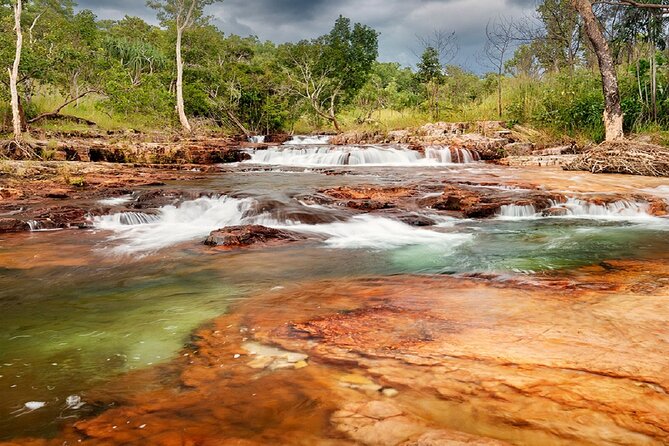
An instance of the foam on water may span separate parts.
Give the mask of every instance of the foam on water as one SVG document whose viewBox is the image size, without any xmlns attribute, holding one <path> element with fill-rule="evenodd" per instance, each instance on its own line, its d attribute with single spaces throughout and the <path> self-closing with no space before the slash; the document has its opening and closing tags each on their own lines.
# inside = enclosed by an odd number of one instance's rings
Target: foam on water
<svg viewBox="0 0 669 446">
<path fill-rule="evenodd" d="M 116 197 L 112 198 L 102 199 L 98 201 L 98 204 L 105 206 L 117 206 L 125 204 L 129 202 L 133 199 L 132 195 L 125 195 L 127 196 Z"/>
<path fill-rule="evenodd" d="M 624 200 L 602 204 L 592 203 L 578 198 L 570 197 L 564 202 L 551 200 L 550 209 L 538 210 L 533 205 L 518 205 L 514 204 L 501 206 L 497 214 L 498 218 L 511 220 L 518 219 L 553 218 L 581 219 L 634 221 L 641 220 L 655 220 L 659 219 L 649 213 L 650 208 L 648 203 L 628 201 Z"/>
<path fill-rule="evenodd" d="M 384 250 L 409 245 L 432 244 L 447 246 L 461 243 L 471 237 L 467 235 L 446 233 L 425 229 L 419 229 L 399 221 L 370 215 L 355 216 L 349 220 L 317 224 L 305 224 L 292 218 L 277 218 L 274 214 L 264 213 L 253 215 L 254 199 L 237 199 L 223 196 L 215 198 L 204 197 L 175 206 L 165 206 L 156 214 L 149 214 L 125 212 L 94 218 L 95 228 L 114 231 L 109 240 L 118 243 L 110 249 L 116 254 L 127 254 L 154 251 L 186 241 L 204 239 L 211 231 L 229 226 L 257 224 L 309 234 L 323 239 L 328 247 L 356 249 L 361 248 Z M 451 220 L 444 218 L 439 221 L 439 228 L 451 225 Z M 320 206 L 307 206 L 304 210 L 317 211 Z"/>
<path fill-rule="evenodd" d="M 270 148 L 265 150 L 250 150 L 251 159 L 245 163 L 296 166 L 418 166 L 460 163 L 472 163 L 478 161 L 478 154 L 464 149 L 451 149 L 447 147 L 438 147 L 427 149 L 424 156 L 419 152 L 401 147 L 375 146 L 323 146 L 305 147 L 286 146 Z"/>
<path fill-rule="evenodd" d="M 464 164 L 480 161 L 480 157 L 477 152 L 472 151 L 465 149 L 451 148 L 447 146 L 435 146 L 426 149 L 425 153 L 427 160 L 435 160 L 443 164 L 449 164 L 453 163 Z"/>
<path fill-rule="evenodd" d="M 260 144 L 265 143 L 266 137 L 265 135 L 257 135 L 255 136 L 251 136 L 248 138 L 248 142 L 253 143 Z"/>
<path fill-rule="evenodd" d="M 116 253 L 131 253 L 153 251 L 179 243 L 205 237 L 212 231 L 223 227 L 244 224 L 244 214 L 251 207 L 252 199 L 237 199 L 223 196 L 221 197 L 204 197 L 194 200 L 184 202 L 177 206 L 169 205 L 160 209 L 157 215 L 137 213 L 121 213 L 94 218 L 96 228 L 113 231 L 114 235 L 109 240 L 121 242 L 121 244 L 111 249 Z"/>
<path fill-rule="evenodd" d="M 437 245 L 448 249 L 470 240 L 471 236 L 466 234 L 458 234 L 439 232 L 431 230 L 416 228 L 399 221 L 370 215 L 354 216 L 350 221 L 316 225 L 289 225 L 282 228 L 300 232 L 325 236 L 325 244 L 331 248 L 348 249 L 368 249 L 383 250 L 415 245 Z"/>
<path fill-rule="evenodd" d="M 509 219 L 530 218 L 534 217 L 538 214 L 536 208 L 532 205 L 518 205 L 513 204 L 509 205 L 503 205 L 500 209 L 498 215 L 501 218 Z"/>
<path fill-rule="evenodd" d="M 288 141 L 283 144 L 286 145 L 308 145 L 329 144 L 331 137 L 327 135 L 295 135 Z"/>
<path fill-rule="evenodd" d="M 566 212 L 565 217 L 599 219 L 609 220 L 650 219 L 656 218 L 649 214 L 650 205 L 645 202 L 620 201 L 603 204 L 595 204 L 581 199 L 573 198 L 568 198 L 566 202 L 552 202 L 552 207 Z"/>
</svg>

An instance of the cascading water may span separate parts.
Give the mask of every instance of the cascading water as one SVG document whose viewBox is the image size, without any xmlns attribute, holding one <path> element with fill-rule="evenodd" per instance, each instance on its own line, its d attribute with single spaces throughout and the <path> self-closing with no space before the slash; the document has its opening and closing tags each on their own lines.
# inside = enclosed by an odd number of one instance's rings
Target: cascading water
<svg viewBox="0 0 669 446">
<path fill-rule="evenodd" d="M 303 166 L 384 165 L 401 165 L 417 163 L 420 159 L 420 153 L 413 151 L 394 148 L 344 146 L 335 148 L 323 146 L 319 147 L 300 148 L 290 147 L 273 148 L 266 150 L 254 150 L 248 163 L 261 164 Z"/>
<path fill-rule="evenodd" d="M 331 137 L 327 135 L 295 135 L 288 141 L 283 144 L 286 145 L 318 145 L 329 144 Z"/>
<path fill-rule="evenodd" d="M 513 204 L 509 205 L 502 205 L 498 213 L 498 217 L 503 218 L 515 219 L 522 218 L 529 218 L 534 217 L 538 214 L 536 208 L 532 205 L 520 205 Z"/>
<path fill-rule="evenodd" d="M 265 143 L 266 139 L 266 136 L 264 135 L 258 135 L 254 136 L 251 136 L 248 138 L 248 142 L 252 143 L 259 144 Z"/>
<path fill-rule="evenodd" d="M 245 163 L 296 166 L 410 166 L 414 165 L 421 166 L 436 164 L 468 163 L 475 162 L 478 158 L 478 154 L 464 149 L 453 150 L 445 147 L 427 149 L 425 157 L 419 152 L 401 147 L 369 146 L 335 146 L 297 147 L 285 146 L 261 150 L 250 150 L 251 158 Z"/>
<path fill-rule="evenodd" d="M 570 217 L 587 218 L 610 219 L 649 218 L 653 218 L 649 213 L 649 204 L 644 202 L 619 201 L 602 204 L 596 204 L 580 199 L 571 197 L 565 202 L 561 202 L 553 201 L 551 204 L 553 209 L 563 212 L 563 216 Z"/>
<path fill-rule="evenodd" d="M 447 146 L 434 146 L 425 149 L 425 155 L 427 159 L 439 161 L 439 163 L 448 164 L 454 163 L 461 164 L 466 164 L 480 161 L 480 157 L 478 153 L 467 149 L 457 148 L 451 148 Z"/>
<path fill-rule="evenodd" d="M 155 251 L 179 243 L 206 237 L 211 231 L 229 226 L 259 224 L 271 227 L 304 233 L 323 240 L 328 247 L 356 249 L 361 248 L 382 250 L 411 245 L 434 244 L 441 246 L 455 246 L 469 239 L 469 235 L 447 233 L 413 227 L 400 221 L 382 217 L 366 215 L 356 216 L 345 221 L 337 221 L 330 223 L 306 224 L 294 218 L 281 218 L 282 213 L 254 213 L 254 199 L 236 199 L 228 197 L 210 198 L 205 197 L 184 202 L 178 206 L 166 206 L 160 209 L 158 214 L 147 214 L 135 212 L 125 212 L 95 218 L 94 223 L 97 229 L 111 230 L 115 233 L 109 240 L 122 242 L 111 250 L 115 253 L 125 254 Z M 306 216 L 314 212 L 315 208 L 309 205 L 304 207 Z M 437 225 L 441 227 L 450 226 L 450 218 L 447 224 Z M 323 208 L 326 214 L 330 210 Z"/>
<path fill-rule="evenodd" d="M 224 227 L 245 224 L 245 214 L 252 204 L 252 199 L 237 199 L 224 196 L 220 197 L 204 197 L 190 201 L 186 201 L 177 206 L 170 205 L 161 208 L 156 215 L 126 212 L 94 218 L 94 226 L 99 229 L 110 230 L 115 233 L 110 240 L 122 242 L 112 250 L 119 254 L 154 251 L 175 244 L 204 237 L 214 230 Z"/>
<path fill-rule="evenodd" d="M 140 225 L 154 223 L 160 220 L 160 216 L 153 214 L 149 214 L 141 212 L 122 212 L 101 218 L 107 219 L 107 224 L 126 226 Z"/>
<path fill-rule="evenodd" d="M 127 196 L 116 197 L 98 200 L 98 204 L 105 206 L 118 206 L 123 205 L 131 201 L 132 201 L 133 197 L 132 195 L 125 195 Z"/>
<path fill-rule="evenodd" d="M 35 232 L 43 230 L 42 224 L 38 221 L 34 220 L 28 220 L 27 223 L 29 227 L 31 232 Z"/>
</svg>

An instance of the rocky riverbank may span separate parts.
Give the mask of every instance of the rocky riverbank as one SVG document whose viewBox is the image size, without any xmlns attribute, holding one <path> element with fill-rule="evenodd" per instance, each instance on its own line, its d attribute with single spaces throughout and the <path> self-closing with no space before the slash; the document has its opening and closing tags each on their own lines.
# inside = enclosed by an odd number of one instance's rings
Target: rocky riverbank
<svg viewBox="0 0 669 446">
<path fill-rule="evenodd" d="M 57 439 L 4 443 L 37 446 L 69 444 L 234 445 L 286 444 L 375 445 L 455 445 L 554 444 L 661 445 L 669 441 L 667 362 L 663 340 L 669 284 L 664 262 L 612 261 L 574 271 L 521 281 L 498 278 L 398 277 L 350 281 L 338 280 L 300 283 L 243 300 L 228 314 L 198 332 L 179 358 L 160 372 L 176 378 L 175 383 L 129 395 L 125 401 L 108 401 L 104 391 L 92 396 L 100 404 L 117 406 L 90 420 L 78 422 Z M 152 370 L 125 377 L 123 386 L 139 389 L 159 372 Z"/>
</svg>

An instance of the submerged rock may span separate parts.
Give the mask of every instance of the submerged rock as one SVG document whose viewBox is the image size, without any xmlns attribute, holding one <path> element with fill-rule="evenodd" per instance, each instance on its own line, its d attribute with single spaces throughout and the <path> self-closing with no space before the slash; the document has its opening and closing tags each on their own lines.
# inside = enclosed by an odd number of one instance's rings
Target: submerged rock
<svg viewBox="0 0 669 446">
<path fill-rule="evenodd" d="M 306 239 L 302 235 L 292 232 L 280 230 L 259 225 L 245 225 L 228 227 L 214 231 L 210 235 L 205 241 L 205 245 L 217 247 L 225 247 L 232 248 L 247 247 L 253 245 L 273 245 L 283 243 L 288 243 Z"/>
</svg>

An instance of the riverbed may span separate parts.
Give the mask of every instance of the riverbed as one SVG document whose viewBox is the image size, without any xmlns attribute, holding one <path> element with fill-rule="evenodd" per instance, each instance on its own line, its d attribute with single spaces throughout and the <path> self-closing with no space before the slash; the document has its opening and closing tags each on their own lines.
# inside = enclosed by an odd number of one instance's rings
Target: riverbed
<svg viewBox="0 0 669 446">
<path fill-rule="evenodd" d="M 566 172 L 549 169 L 517 169 L 483 164 L 472 157 L 413 159 L 402 153 L 355 155 L 326 152 L 277 153 L 201 175 L 198 180 L 169 182 L 166 186 L 143 187 L 103 204 L 114 207 L 108 215 L 92 217 L 90 228 L 1 235 L 0 249 L 0 440 L 40 444 L 219 444 L 440 444 L 433 441 L 529 444 L 662 444 L 669 441 L 667 348 L 666 301 L 669 296 L 669 219 L 651 208 L 645 198 L 669 201 L 669 190 L 662 179 Z M 466 218 L 421 204 L 441 195 L 447 182 L 521 193 L 527 187 L 564 194 L 566 200 L 551 204 L 551 214 L 530 205 L 509 205 L 488 218 Z M 211 230 L 252 223 L 301 233 L 306 240 L 284 245 L 221 250 L 202 244 Z M 412 185 L 404 204 L 363 209 L 322 198 L 332 188 L 393 188 Z M 141 194 L 167 188 L 182 195 L 173 202 L 147 210 L 132 207 Z"/>
</svg>

